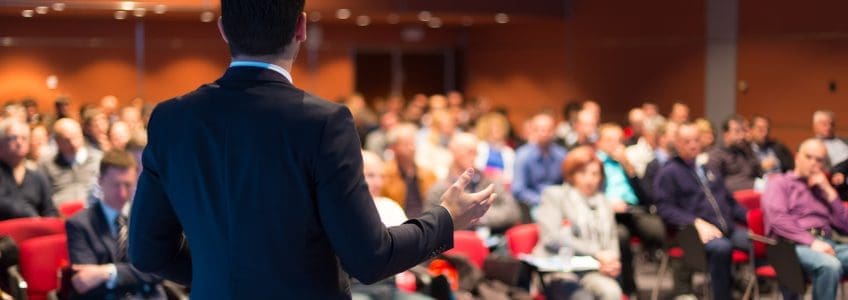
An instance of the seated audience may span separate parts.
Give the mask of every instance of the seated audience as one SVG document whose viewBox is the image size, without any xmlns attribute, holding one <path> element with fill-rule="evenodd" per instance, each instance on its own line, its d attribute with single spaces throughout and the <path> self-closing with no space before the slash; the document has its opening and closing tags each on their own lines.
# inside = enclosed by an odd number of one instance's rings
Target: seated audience
<svg viewBox="0 0 848 300">
<path fill-rule="evenodd" d="M 380 118 L 380 127 L 367 135 L 365 139 L 365 150 L 373 152 L 383 157 L 388 146 L 387 137 L 388 132 L 399 123 L 399 118 L 397 113 L 393 112 L 386 112 Z"/>
<path fill-rule="evenodd" d="M 672 106 L 671 112 L 670 112 L 668 117 L 668 121 L 674 123 L 681 124 L 689 121 L 690 117 L 690 111 L 689 107 L 685 103 L 679 102 L 675 102 Z"/>
<path fill-rule="evenodd" d="M 575 143 L 577 139 L 577 134 L 574 127 L 577 119 L 577 115 L 581 109 L 581 103 L 574 101 L 569 101 L 563 108 L 562 114 L 563 120 L 556 126 L 555 133 L 557 143 L 561 145 L 571 145 Z"/>
<path fill-rule="evenodd" d="M 716 139 L 715 134 L 715 130 L 713 125 L 710 121 L 703 118 L 699 118 L 694 121 L 695 125 L 699 128 L 700 134 L 700 142 L 702 149 L 702 153 L 704 153 L 704 163 L 708 157 L 706 153 L 710 152 L 715 145 L 715 141 Z"/>
<path fill-rule="evenodd" d="M 833 235 L 835 231 L 848 232 L 848 211 L 825 175 L 827 156 L 826 145 L 819 139 L 809 139 L 802 143 L 795 157 L 795 169 L 771 178 L 763 195 L 762 202 L 766 233 L 772 236 L 786 239 L 796 244 L 795 249 L 805 274 L 811 278 L 813 298 L 819 300 L 836 299 L 838 288 L 841 280 L 848 270 L 848 245 L 834 240 Z"/>
<path fill-rule="evenodd" d="M 431 171 L 416 164 L 415 159 L 416 151 L 415 138 L 418 130 L 415 125 L 408 123 L 401 123 L 388 132 L 388 142 L 393 158 L 385 164 L 385 182 L 382 195 L 397 202 L 401 206 L 408 217 L 416 219 L 423 211 L 425 194 L 436 181 L 436 177 Z"/>
<path fill-rule="evenodd" d="M 665 240 L 666 229 L 661 219 L 656 215 L 649 213 L 649 207 L 641 206 L 640 199 L 645 198 L 642 191 L 634 168 L 630 163 L 625 155 L 624 136 L 623 130 L 616 124 L 605 124 L 600 127 L 600 135 L 596 145 L 598 157 L 602 164 L 604 173 L 604 184 L 602 188 L 619 225 L 618 229 L 622 267 L 622 288 L 627 295 L 636 292 L 635 273 L 633 266 L 633 255 L 630 243 L 631 236 L 638 236 L 648 248 L 657 249 L 661 247 Z"/>
<path fill-rule="evenodd" d="M 586 147 L 579 147 L 572 150 L 561 165 L 565 180 L 563 184 L 550 186 L 544 189 L 539 206 L 538 221 L 540 232 L 539 240 L 532 254 L 543 257 L 558 255 L 561 248 L 567 248 L 576 255 L 593 257 L 601 263 L 599 271 L 578 274 L 580 285 L 598 299 L 621 300 L 622 290 L 616 279 L 621 274 L 621 263 L 619 256 L 617 227 L 613 211 L 604 195 L 601 185 L 604 175 L 601 163 L 596 156 L 593 149 Z M 559 276 L 552 274 L 544 279 L 552 285 L 550 299 L 569 299 L 568 295 L 563 295 L 558 286 L 569 283 L 569 276 Z"/>
<path fill-rule="evenodd" d="M 429 113 L 430 126 L 419 131 L 416 147 L 415 160 L 419 165 L 427 165 L 439 179 L 444 179 L 448 174 L 452 158 L 446 147 L 451 137 L 457 132 L 456 121 L 454 117 L 445 109 L 440 109 Z"/>
<path fill-rule="evenodd" d="M 88 208 L 73 216 L 66 224 L 68 251 L 74 273 L 71 282 L 77 295 L 76 299 L 117 299 L 132 296 L 147 299 L 166 299 L 159 277 L 139 271 L 129 263 L 127 254 L 128 218 L 122 212 L 135 188 L 137 177 L 136 165 L 133 157 L 127 152 L 113 150 L 106 153 L 100 165 L 99 185 L 102 191 L 102 197 Z"/>
<path fill-rule="evenodd" d="M 748 130 L 748 122 L 741 116 L 735 115 L 726 119 L 722 126 L 724 146 L 713 148 L 709 153 L 709 157 L 708 164 L 711 169 L 716 171 L 724 178 L 726 187 L 732 192 L 755 188 L 755 183 L 762 174 L 760 163 L 747 140 Z"/>
<path fill-rule="evenodd" d="M 363 167 L 364 177 L 368 186 L 371 195 L 374 201 L 382 222 L 387 227 L 400 225 L 408 219 L 402 208 L 394 200 L 381 196 L 381 192 L 383 187 L 385 174 L 385 169 L 383 161 L 377 154 L 369 151 L 363 151 Z"/>
<path fill-rule="evenodd" d="M 794 168 L 794 164 L 792 155 L 786 146 L 770 137 L 770 120 L 763 116 L 754 116 L 751 120 L 751 129 L 749 133 L 749 140 L 752 148 L 759 161 L 761 170 L 763 174 L 783 173 Z"/>
<path fill-rule="evenodd" d="M 582 110 L 577 113 L 573 128 L 575 136 L 574 140 L 566 140 L 564 146 L 567 149 L 572 149 L 581 146 L 592 146 L 598 137 L 597 133 L 599 118 L 592 110 Z"/>
<path fill-rule="evenodd" d="M 530 121 L 529 142 L 518 149 L 516 155 L 515 170 L 512 187 L 513 196 L 522 204 L 523 222 L 529 222 L 535 210 L 541 199 L 541 192 L 545 187 L 562 183 L 561 170 L 559 166 L 567 154 L 566 150 L 553 142 L 554 118 L 547 114 L 541 113 L 534 116 Z"/>
<path fill-rule="evenodd" d="M 41 216 L 50 217 L 59 216 L 50 196 L 50 186 L 45 176 L 38 171 L 26 168 L 25 160 L 30 144 L 29 139 L 30 133 L 29 126 L 25 123 L 16 119 L 5 119 L 0 122 L 0 221 L 14 218 L 37 217 Z"/>
<path fill-rule="evenodd" d="M 64 118 L 56 121 L 54 125 L 55 138 L 58 149 L 58 153 L 53 157 L 42 161 L 40 167 L 51 183 L 52 189 L 52 197 L 54 204 L 58 205 L 68 201 L 80 201 L 86 199 L 89 191 L 98 178 L 98 170 L 102 154 L 94 149 L 86 146 L 80 125 L 75 120 Z"/>
<path fill-rule="evenodd" d="M 628 126 L 624 129 L 625 133 L 625 145 L 628 146 L 635 145 L 643 135 L 643 131 L 646 119 L 643 109 L 636 107 L 638 108 L 632 108 L 628 113 Z"/>
<path fill-rule="evenodd" d="M 110 148 L 109 136 L 108 134 L 110 123 L 106 114 L 96 107 L 87 107 L 81 110 L 81 114 L 83 130 L 86 141 L 86 145 L 100 151 L 108 151 Z"/>
<path fill-rule="evenodd" d="M 480 142 L 477 149 L 477 156 L 474 164 L 477 169 L 481 170 L 491 178 L 501 182 L 507 186 L 511 183 L 514 175 L 515 155 L 515 151 L 507 143 L 507 138 L 510 128 L 509 121 L 501 113 L 491 112 L 481 117 L 478 121 L 476 127 L 476 132 L 481 141 Z"/>
<path fill-rule="evenodd" d="M 505 192 L 502 184 L 487 177 L 484 173 L 477 170 L 466 188 L 470 192 L 479 192 L 493 184 L 496 196 L 497 196 L 489 209 L 480 219 L 477 225 L 490 228 L 492 233 L 503 233 L 508 229 L 519 222 L 521 215 L 518 205 L 509 193 Z M 448 147 L 454 159 L 448 177 L 436 183 L 429 191 L 427 199 L 428 206 L 425 210 L 438 205 L 442 202 L 441 197 L 444 192 L 448 190 L 464 171 L 474 167 L 474 161 L 478 155 L 477 150 L 478 138 L 472 134 L 464 133 L 458 133 L 453 135 Z M 459 230 L 464 228 L 454 228 Z"/>
<path fill-rule="evenodd" d="M 677 156 L 660 169 L 654 184 L 654 191 L 659 214 L 668 225 L 677 227 L 694 226 L 706 251 L 711 286 L 714 299 L 731 299 L 731 256 L 734 248 L 745 249 L 750 247 L 746 229 L 736 229 L 736 223 L 746 223 L 746 210 L 738 205 L 725 185 L 720 173 L 708 166 L 698 164 L 695 160 L 701 149 L 699 130 L 694 124 L 686 123 L 678 127 L 675 145 Z M 691 293 L 691 278 L 674 277 L 675 290 Z"/>
<path fill-rule="evenodd" d="M 831 179 L 833 184 L 842 197 L 848 197 L 848 167 L 848 138 L 835 136 L 835 130 L 836 126 L 833 111 L 820 110 L 815 112 L 813 118 L 813 128 L 815 137 L 821 139 L 825 145 L 828 151 L 828 160 L 829 172 L 832 174 Z"/>
<path fill-rule="evenodd" d="M 27 167 L 31 169 L 38 169 L 39 167 L 38 163 L 45 157 L 52 157 L 53 151 L 49 144 L 49 135 L 45 126 L 41 124 L 31 125 L 30 136 L 30 141 L 29 152 L 27 155 Z"/>
<path fill-rule="evenodd" d="M 109 144 L 110 144 L 112 149 L 121 150 L 126 150 L 127 143 L 128 143 L 132 136 L 132 132 L 127 124 L 121 121 L 119 121 L 112 124 L 108 131 Z"/>
<path fill-rule="evenodd" d="M 651 211 L 655 211 L 655 197 L 653 184 L 657 174 L 662 167 L 675 156 L 674 143 L 678 124 L 670 122 L 663 122 L 656 132 L 656 147 L 654 151 L 654 159 L 647 165 L 644 176 L 641 180 L 641 184 L 645 197 L 641 202 L 654 207 Z"/>
<path fill-rule="evenodd" d="M 657 148 L 657 133 L 666 122 L 663 117 L 653 117 L 643 121 L 642 129 L 640 129 L 640 135 L 637 140 L 626 148 L 626 154 L 627 158 L 633 166 L 636 172 L 637 177 L 642 178 L 644 177 L 647 166 L 655 157 L 655 148 Z"/>
</svg>

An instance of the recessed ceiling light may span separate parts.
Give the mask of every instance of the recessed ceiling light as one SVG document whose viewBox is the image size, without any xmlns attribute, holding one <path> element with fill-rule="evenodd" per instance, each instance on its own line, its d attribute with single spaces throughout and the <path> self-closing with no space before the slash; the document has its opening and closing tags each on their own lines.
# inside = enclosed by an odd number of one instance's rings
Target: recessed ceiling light
<svg viewBox="0 0 848 300">
<path fill-rule="evenodd" d="M 398 14 L 392 13 L 387 16 L 387 22 L 390 24 L 398 24 L 400 21 L 400 17 Z"/>
<path fill-rule="evenodd" d="M 370 25 L 371 21 L 369 16 L 363 15 L 357 17 L 356 22 L 357 25 L 362 27 Z"/>
<path fill-rule="evenodd" d="M 27 9 L 22 11 L 22 16 L 25 18 L 29 18 L 33 17 L 34 13 L 34 11 L 30 9 Z"/>
<path fill-rule="evenodd" d="M 1 41 L 0 39 L 0 44 L 1 44 L 6 47 L 11 46 L 13 42 L 13 38 L 9 37 L 4 37 Z"/>
<path fill-rule="evenodd" d="M 510 20 L 509 16 L 507 14 L 503 13 L 499 13 L 495 15 L 495 21 L 500 24 L 505 24 L 509 22 Z"/>
<path fill-rule="evenodd" d="M 142 7 L 139 7 L 134 9 L 133 14 L 136 17 L 144 17 L 146 13 L 146 9 Z"/>
<path fill-rule="evenodd" d="M 119 10 L 114 12 L 114 18 L 118 20 L 124 20 L 126 17 L 127 12 L 122 10 Z"/>
<path fill-rule="evenodd" d="M 43 15 L 48 13 L 49 9 L 47 6 L 38 6 L 35 8 L 35 12 L 38 14 L 39 14 Z"/>
<path fill-rule="evenodd" d="M 351 13 L 349 9 L 338 9 L 336 12 L 336 18 L 344 20 L 350 18 L 351 14 Z"/>
<path fill-rule="evenodd" d="M 421 11 L 418 15 L 418 19 L 423 22 L 429 22 L 432 17 L 432 16 L 431 12 L 427 11 Z"/>
<path fill-rule="evenodd" d="M 132 1 L 122 1 L 119 6 L 120 10 L 130 11 L 134 9 L 135 7 L 135 3 Z"/>
<path fill-rule="evenodd" d="M 65 8 L 65 3 L 61 2 L 57 2 L 52 4 L 52 9 L 55 11 L 63 11 Z"/>
<path fill-rule="evenodd" d="M 200 16 L 201 21 L 205 23 L 211 22 L 213 21 L 215 16 L 213 12 L 209 11 L 204 11 L 206 12 L 202 12 Z"/>
<path fill-rule="evenodd" d="M 155 6 L 154 7 L 154 13 L 159 14 L 164 14 L 167 10 L 167 6 L 163 4 L 159 4 Z"/>
<path fill-rule="evenodd" d="M 322 18 L 322 14 L 318 11 L 314 11 L 310 13 L 309 17 L 311 22 L 319 22 Z"/>
</svg>

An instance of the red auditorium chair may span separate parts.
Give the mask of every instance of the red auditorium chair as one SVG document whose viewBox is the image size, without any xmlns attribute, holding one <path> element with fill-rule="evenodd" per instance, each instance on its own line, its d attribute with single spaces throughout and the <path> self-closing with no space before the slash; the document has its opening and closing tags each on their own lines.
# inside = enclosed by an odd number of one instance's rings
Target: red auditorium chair
<svg viewBox="0 0 848 300">
<path fill-rule="evenodd" d="M 459 255 L 464 256 L 469 259 L 469 261 L 482 270 L 484 261 L 489 254 L 489 250 L 481 239 L 477 235 L 474 231 L 461 230 L 454 232 L 454 248 L 445 252 L 445 254 L 452 255 Z"/>
<path fill-rule="evenodd" d="M 759 209 L 761 205 L 761 193 L 752 189 L 747 190 L 742 190 L 734 192 L 733 196 L 737 202 L 739 204 L 749 210 Z"/>
<path fill-rule="evenodd" d="M 539 229 L 537 224 L 521 224 L 513 227 L 506 231 L 505 236 L 507 240 L 507 245 L 512 256 L 517 258 L 521 254 L 531 254 L 539 239 Z"/>
<path fill-rule="evenodd" d="M 19 273 L 26 284 L 16 286 L 26 286 L 26 291 L 27 299 L 32 300 L 41 300 L 48 299 L 48 293 L 59 288 L 59 270 L 63 267 L 69 265 L 69 258 L 67 250 L 67 242 L 65 234 L 54 234 L 56 235 L 43 236 L 30 239 L 23 242 L 19 245 L 20 251 L 20 256 Z"/>
<path fill-rule="evenodd" d="M 57 218 L 23 218 L 0 221 L 0 236 L 5 235 L 9 236 L 19 245 L 29 239 L 42 236 L 65 233 L 65 227 L 64 220 Z"/>
<path fill-rule="evenodd" d="M 66 218 L 71 218 L 75 214 L 85 208 L 85 202 L 81 200 L 79 201 L 71 201 L 65 202 L 59 205 L 59 210 L 61 215 Z"/>
</svg>

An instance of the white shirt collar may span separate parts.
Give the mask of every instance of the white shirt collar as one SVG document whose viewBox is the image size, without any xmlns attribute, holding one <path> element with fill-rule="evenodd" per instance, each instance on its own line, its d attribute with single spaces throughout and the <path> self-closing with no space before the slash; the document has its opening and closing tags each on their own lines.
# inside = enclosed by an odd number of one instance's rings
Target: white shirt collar
<svg viewBox="0 0 848 300">
<path fill-rule="evenodd" d="M 289 82 L 293 84 L 293 80 L 291 75 L 289 71 L 278 65 L 273 64 L 264 62 L 256 61 L 238 60 L 240 61 L 232 61 L 229 67 L 255 67 L 268 69 L 276 72 L 280 74 L 286 78 Z"/>
</svg>

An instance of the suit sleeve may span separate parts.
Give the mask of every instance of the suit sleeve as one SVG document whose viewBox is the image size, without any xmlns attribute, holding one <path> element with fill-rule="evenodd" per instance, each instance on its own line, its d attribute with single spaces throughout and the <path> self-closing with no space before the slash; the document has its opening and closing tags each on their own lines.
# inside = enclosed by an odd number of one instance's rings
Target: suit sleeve
<svg viewBox="0 0 848 300">
<path fill-rule="evenodd" d="M 137 190 L 133 202 L 129 236 L 129 255 L 135 267 L 141 271 L 155 274 L 184 285 L 190 285 L 191 279 L 191 259 L 182 234 L 183 230 L 166 194 L 158 171 L 158 167 L 155 157 L 155 150 L 160 140 L 157 115 L 155 111 L 150 121 L 149 136 L 149 142 L 142 154 L 143 170 L 139 178 Z"/>
<path fill-rule="evenodd" d="M 403 271 L 452 247 L 453 239 L 453 227 L 452 220 L 447 210 L 440 206 L 430 209 L 417 219 L 412 219 L 399 226 L 387 229 L 381 222 L 363 176 L 360 146 L 351 115 L 347 108 L 338 106 L 325 123 L 315 162 L 314 176 L 320 220 L 331 244 L 346 272 L 364 283 L 369 284 Z"/>
<path fill-rule="evenodd" d="M 71 264 L 97 264 L 97 258 L 81 225 L 77 221 L 69 220 L 65 224 L 67 239 L 68 252 Z"/>
</svg>

